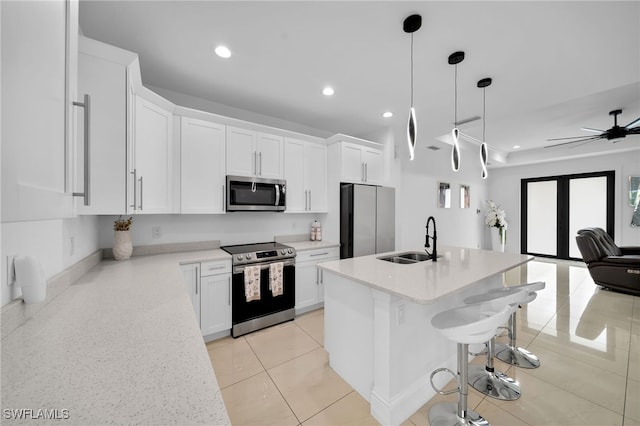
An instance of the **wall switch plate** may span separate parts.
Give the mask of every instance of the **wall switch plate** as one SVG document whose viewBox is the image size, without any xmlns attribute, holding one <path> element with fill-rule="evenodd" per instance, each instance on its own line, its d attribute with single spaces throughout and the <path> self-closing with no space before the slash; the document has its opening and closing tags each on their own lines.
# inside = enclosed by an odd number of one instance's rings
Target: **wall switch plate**
<svg viewBox="0 0 640 426">
<path fill-rule="evenodd" d="M 9 286 L 14 284 L 15 282 L 15 269 L 14 260 L 16 256 L 14 255 L 8 255 L 6 258 L 6 271 L 7 277 L 6 281 Z"/>
<path fill-rule="evenodd" d="M 159 226 L 155 226 L 153 227 L 152 228 L 152 238 L 156 239 L 161 237 L 161 227 Z"/>
</svg>

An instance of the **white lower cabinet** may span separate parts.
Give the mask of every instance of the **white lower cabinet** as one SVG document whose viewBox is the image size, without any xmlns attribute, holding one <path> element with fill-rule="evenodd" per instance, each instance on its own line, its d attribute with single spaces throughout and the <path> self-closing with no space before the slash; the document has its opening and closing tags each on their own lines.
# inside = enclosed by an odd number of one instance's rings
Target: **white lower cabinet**
<svg viewBox="0 0 640 426">
<path fill-rule="evenodd" d="M 209 336 L 213 334 L 227 332 L 231 327 L 231 260 L 223 260 L 182 265 L 182 270 L 187 290 L 190 295 L 203 336 Z"/>
<path fill-rule="evenodd" d="M 322 306 L 324 299 L 323 274 L 322 270 L 318 269 L 317 264 L 321 262 L 339 259 L 339 247 L 326 248 L 300 251 L 297 252 L 296 261 L 296 270 L 295 274 L 296 282 L 296 301 L 295 305 L 296 315 L 319 308 Z"/>
</svg>

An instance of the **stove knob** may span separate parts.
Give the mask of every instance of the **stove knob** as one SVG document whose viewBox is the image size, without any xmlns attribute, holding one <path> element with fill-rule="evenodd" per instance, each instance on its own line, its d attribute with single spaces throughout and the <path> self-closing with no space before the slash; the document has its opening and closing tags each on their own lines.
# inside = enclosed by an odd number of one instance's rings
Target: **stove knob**
<svg viewBox="0 0 640 426">
<path fill-rule="evenodd" d="M 247 254 L 246 257 L 247 260 L 249 260 L 253 257 L 252 256 L 251 254 Z"/>
<path fill-rule="evenodd" d="M 293 249 L 291 248 L 289 248 L 288 251 L 289 254 L 292 254 L 293 253 Z"/>
<path fill-rule="evenodd" d="M 239 261 L 243 260 L 243 255 L 237 255 L 236 259 Z"/>
<path fill-rule="evenodd" d="M 285 255 L 286 253 L 286 249 L 281 249 L 281 255 Z"/>
</svg>

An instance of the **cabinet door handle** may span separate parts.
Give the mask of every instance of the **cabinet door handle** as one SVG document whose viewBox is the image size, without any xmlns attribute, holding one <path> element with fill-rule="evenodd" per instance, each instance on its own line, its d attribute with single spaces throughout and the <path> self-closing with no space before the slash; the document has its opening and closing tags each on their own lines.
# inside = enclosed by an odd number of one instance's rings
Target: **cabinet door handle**
<svg viewBox="0 0 640 426">
<path fill-rule="evenodd" d="M 309 198 L 309 210 L 312 210 L 311 195 L 311 190 L 308 191 L 309 196 L 308 194 Z"/>
<path fill-rule="evenodd" d="M 231 306 L 231 277 L 228 277 L 228 306 Z"/>
<path fill-rule="evenodd" d="M 84 183 L 84 191 L 81 193 L 73 191 L 72 196 L 77 197 L 83 197 L 84 201 L 84 206 L 89 206 L 90 204 L 90 151 L 90 96 L 86 93 L 84 96 L 83 102 L 78 102 L 74 101 L 72 105 L 82 107 L 84 110 L 84 173 L 83 179 Z"/>
<path fill-rule="evenodd" d="M 198 283 L 200 280 L 199 268 L 197 266 L 196 269 L 196 281 L 195 290 L 196 296 L 198 293 Z"/>
<path fill-rule="evenodd" d="M 259 175 L 262 176 L 262 154 L 260 151 L 259 156 Z"/>
<path fill-rule="evenodd" d="M 328 252 L 324 252 L 322 253 L 315 253 L 308 255 L 311 257 L 327 255 L 329 254 Z"/>
<path fill-rule="evenodd" d="M 308 210 L 308 192 L 309 191 L 305 190 L 305 211 Z"/>
<path fill-rule="evenodd" d="M 364 183 L 365 180 L 365 162 L 361 163 L 361 179 Z"/>
<path fill-rule="evenodd" d="M 253 174 L 257 175 L 257 153 L 255 150 L 253 153 Z"/>
<path fill-rule="evenodd" d="M 225 185 L 222 185 L 222 202 L 221 209 L 223 212 L 227 209 L 226 208 L 225 204 L 226 200 Z"/>
<path fill-rule="evenodd" d="M 133 204 L 129 206 L 135 210 L 136 209 L 137 197 L 137 169 L 133 169 L 135 170 L 129 174 L 133 174 L 133 182 L 134 180 L 133 187 Z"/>
<path fill-rule="evenodd" d="M 365 163 L 365 182 L 368 182 L 368 163 Z"/>
<path fill-rule="evenodd" d="M 323 270 L 320 270 L 320 284 L 322 285 L 324 284 L 323 279 Z"/>
<path fill-rule="evenodd" d="M 319 270 L 316 266 L 316 285 L 319 285 Z"/>
<path fill-rule="evenodd" d="M 140 176 L 139 180 L 140 184 L 140 199 L 139 210 L 143 211 L 143 176 Z"/>
</svg>

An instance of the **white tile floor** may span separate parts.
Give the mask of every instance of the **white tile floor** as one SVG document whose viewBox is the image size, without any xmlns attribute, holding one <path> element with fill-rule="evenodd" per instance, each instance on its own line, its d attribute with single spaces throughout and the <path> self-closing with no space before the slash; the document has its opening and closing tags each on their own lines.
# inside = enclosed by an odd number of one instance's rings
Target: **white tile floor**
<svg viewBox="0 0 640 426">
<path fill-rule="evenodd" d="M 583 264 L 576 262 L 548 261 L 537 260 L 504 274 L 504 282 L 508 284 L 544 280 L 547 287 L 540 292 L 537 299 L 520 310 L 518 316 L 518 344 L 540 356 L 542 367 L 532 370 L 519 369 L 497 361 L 495 366 L 518 381 L 522 389 L 522 397 L 516 401 L 498 401 L 471 390 L 469 406 L 481 414 L 493 425 L 595 425 L 640 426 L 640 298 L 604 290 L 594 284 Z M 361 425 L 378 424 L 369 414 L 370 405 L 329 367 L 327 354 L 323 348 L 323 310 L 300 316 L 296 320 L 235 339 L 227 338 L 207 344 L 212 363 L 233 425 Z M 412 415 L 403 425 L 428 425 L 428 409 L 435 402 L 443 400 L 455 401 L 456 395 L 436 396 Z M 484 363 L 484 356 L 475 358 L 474 363 Z M 498 340 L 506 342 L 506 335 Z"/>
</svg>

